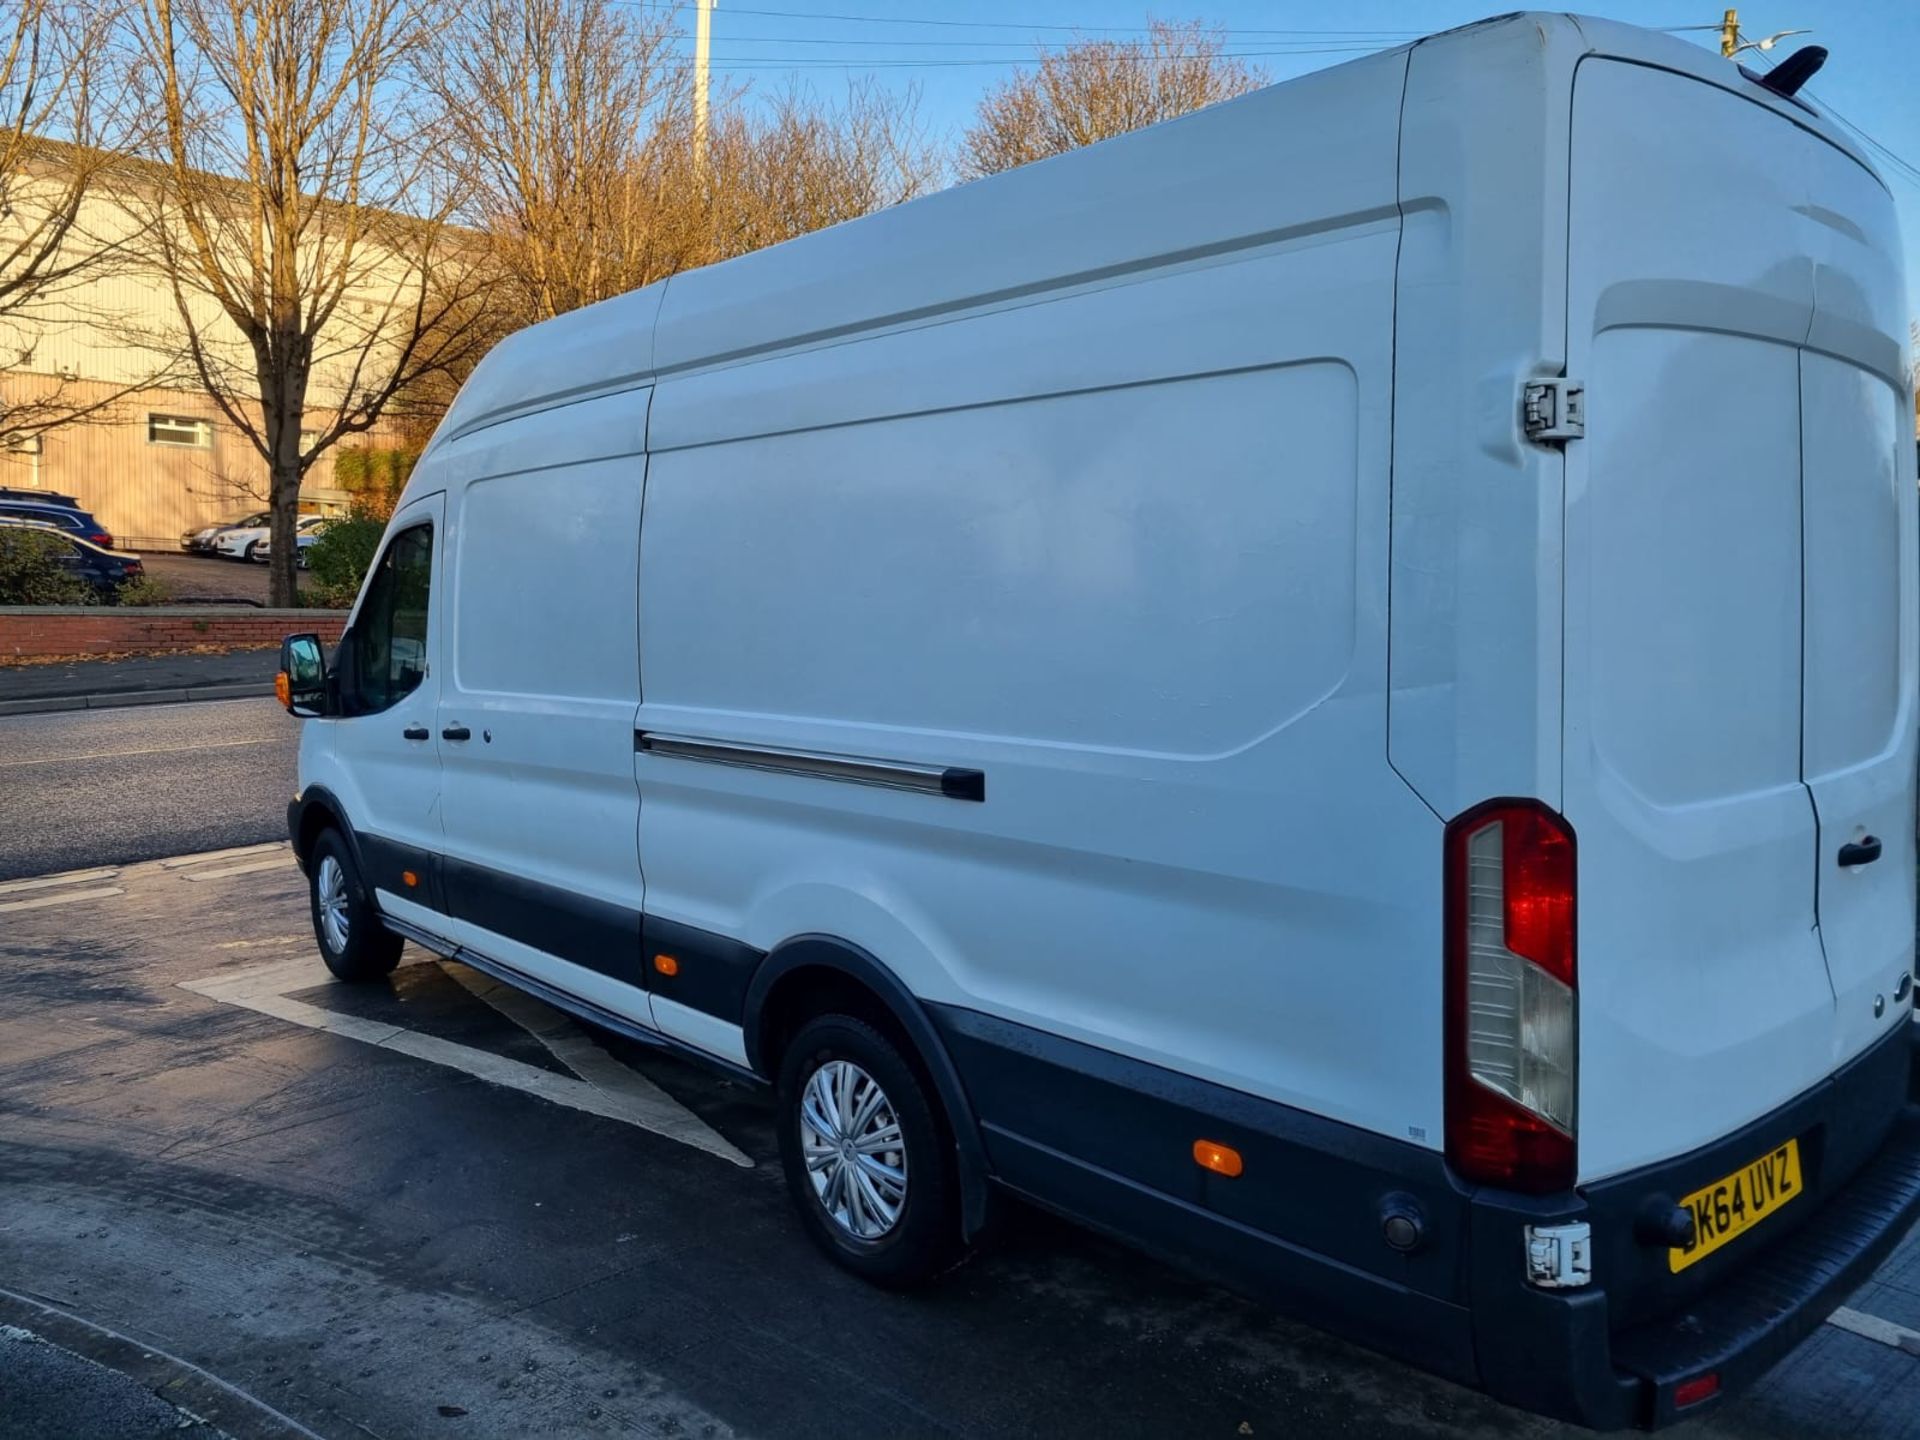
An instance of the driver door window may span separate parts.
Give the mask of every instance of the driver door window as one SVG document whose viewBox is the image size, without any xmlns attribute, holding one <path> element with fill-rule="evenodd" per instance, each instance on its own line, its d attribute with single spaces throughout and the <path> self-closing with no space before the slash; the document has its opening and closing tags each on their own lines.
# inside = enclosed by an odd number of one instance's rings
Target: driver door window
<svg viewBox="0 0 1920 1440">
<path fill-rule="evenodd" d="M 432 563 L 432 526 L 422 523 L 396 534 L 376 566 L 355 626 L 357 711 L 371 714 L 390 708 L 419 686 L 426 673 L 429 594 Z"/>
</svg>

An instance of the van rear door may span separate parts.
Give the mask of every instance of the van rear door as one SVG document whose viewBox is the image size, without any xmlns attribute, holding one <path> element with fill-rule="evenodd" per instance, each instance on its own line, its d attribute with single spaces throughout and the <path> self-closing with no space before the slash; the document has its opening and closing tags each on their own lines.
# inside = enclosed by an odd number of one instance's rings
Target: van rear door
<svg viewBox="0 0 1920 1440">
<path fill-rule="evenodd" d="M 1912 946 L 1912 831 L 1911 488 L 1890 485 L 1892 385 L 1806 346 L 1818 334 L 1817 281 L 1888 287 L 1881 260 L 1836 273 L 1820 267 L 1829 237 L 1873 255 L 1885 244 L 1870 223 L 1887 198 L 1849 157 L 1759 102 L 1659 69 L 1590 57 L 1576 73 L 1570 184 L 1568 372 L 1587 384 L 1587 438 L 1567 447 L 1564 809 L 1579 848 L 1580 1174 L 1587 1181 L 1685 1152 L 1726 1134 L 1821 1080 L 1869 1037 L 1834 1000 L 1878 975 L 1889 993 Z M 1838 869 L 1837 847 L 1871 832 L 1884 847 L 1877 864 Z M 1850 166 L 1866 188 L 1822 201 L 1817 181 Z M 1863 328 L 1857 316 L 1832 332 L 1858 349 Z M 1892 933 L 1904 903 L 1904 940 Z"/>
<path fill-rule="evenodd" d="M 1803 767 L 1818 821 L 1817 911 L 1824 952 L 1836 995 L 1836 1060 L 1858 1052 L 1909 1008 L 1895 996 L 1912 966 L 1915 931 L 1915 834 L 1916 494 L 1912 407 L 1903 372 L 1903 321 L 1894 215 L 1886 192 L 1858 164 L 1823 146 L 1808 174 L 1809 199 L 1798 218 L 1802 246 L 1814 262 L 1815 317 L 1800 364 L 1805 579 Z"/>
</svg>

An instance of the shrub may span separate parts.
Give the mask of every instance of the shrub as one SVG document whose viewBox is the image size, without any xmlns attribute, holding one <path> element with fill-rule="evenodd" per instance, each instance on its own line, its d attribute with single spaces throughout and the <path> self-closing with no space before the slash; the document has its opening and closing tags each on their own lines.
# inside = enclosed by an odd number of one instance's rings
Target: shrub
<svg viewBox="0 0 1920 1440">
<path fill-rule="evenodd" d="M 155 606 L 171 604 L 176 598 L 172 589 L 162 581 L 149 577 L 142 577 L 121 586 L 115 596 L 115 603 L 124 606 Z"/>
<path fill-rule="evenodd" d="M 358 585 L 340 586 L 317 582 L 299 588 L 297 603 L 302 608 L 345 610 L 351 608 L 358 592 Z"/>
<path fill-rule="evenodd" d="M 71 551 L 67 542 L 59 536 L 24 527 L 0 527 L 0 605 L 84 605 L 96 603 L 98 598 L 92 587 L 66 570 L 59 561 Z"/>
<path fill-rule="evenodd" d="M 385 519 L 375 514 L 371 508 L 356 500 L 349 515 L 331 523 L 307 550 L 308 569 L 313 578 L 312 590 L 323 592 L 347 592 L 349 604 L 374 559 L 385 527 Z"/>
</svg>

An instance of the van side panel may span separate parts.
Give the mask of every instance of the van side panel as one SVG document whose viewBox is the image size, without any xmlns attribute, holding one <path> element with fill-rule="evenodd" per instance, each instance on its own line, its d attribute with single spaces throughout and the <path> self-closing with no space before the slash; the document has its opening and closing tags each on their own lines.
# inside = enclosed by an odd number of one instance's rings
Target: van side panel
<svg viewBox="0 0 1920 1440">
<path fill-rule="evenodd" d="M 1386 446 L 1394 219 L 1371 202 L 1360 213 L 1314 219 L 1311 234 L 848 343 L 661 382 L 654 413 L 642 570 L 643 728 L 650 732 L 982 772 L 984 804 L 643 752 L 639 758 L 650 913 L 770 949 L 797 933 L 825 932 L 861 945 L 924 999 L 1005 1018 L 1425 1146 L 1438 1144 L 1438 824 L 1385 765 Z M 1377 128 L 1369 173 L 1379 202 L 1390 193 L 1395 94 L 1364 115 Z M 1137 202 L 1120 193 L 1092 225 L 1132 223 Z"/>
<path fill-rule="evenodd" d="M 440 802 L 446 836 L 443 878 L 449 915 L 479 932 L 457 937 L 501 957 L 493 936 L 517 942 L 534 978 L 594 997 L 629 1020 L 647 1021 L 647 999 L 640 989 L 606 991 L 605 978 L 640 986 L 640 923 L 644 894 L 638 851 L 638 792 L 632 774 L 632 719 L 639 700 L 636 583 L 645 456 L 641 453 L 649 391 L 641 390 L 509 420 L 458 441 L 448 455 L 462 482 L 449 492 L 448 638 L 442 661 L 439 718 L 443 767 Z"/>
</svg>

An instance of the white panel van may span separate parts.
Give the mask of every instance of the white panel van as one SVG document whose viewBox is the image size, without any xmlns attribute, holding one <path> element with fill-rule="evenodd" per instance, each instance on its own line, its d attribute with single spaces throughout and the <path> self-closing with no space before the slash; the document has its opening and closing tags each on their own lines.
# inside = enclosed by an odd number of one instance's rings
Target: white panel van
<svg viewBox="0 0 1920 1440">
<path fill-rule="evenodd" d="M 644 289 L 514 335 L 478 368 L 414 472 L 330 668 L 310 638 L 288 642 L 288 698 L 305 723 L 291 823 L 327 964 L 344 980 L 384 976 L 405 939 L 773 1090 L 788 1182 L 807 1231 L 838 1262 L 884 1285 L 926 1281 L 957 1259 L 1010 1191 L 1250 1289 L 1281 1308 L 1517 1404 L 1598 1427 L 1655 1426 L 1708 1409 L 1787 1351 L 1872 1270 L 1920 1212 L 1914 1011 L 1916 531 L 1912 390 L 1893 204 L 1870 164 L 1816 108 L 1676 38 L 1564 15 L 1516 15 L 1442 35 Z"/>
</svg>

